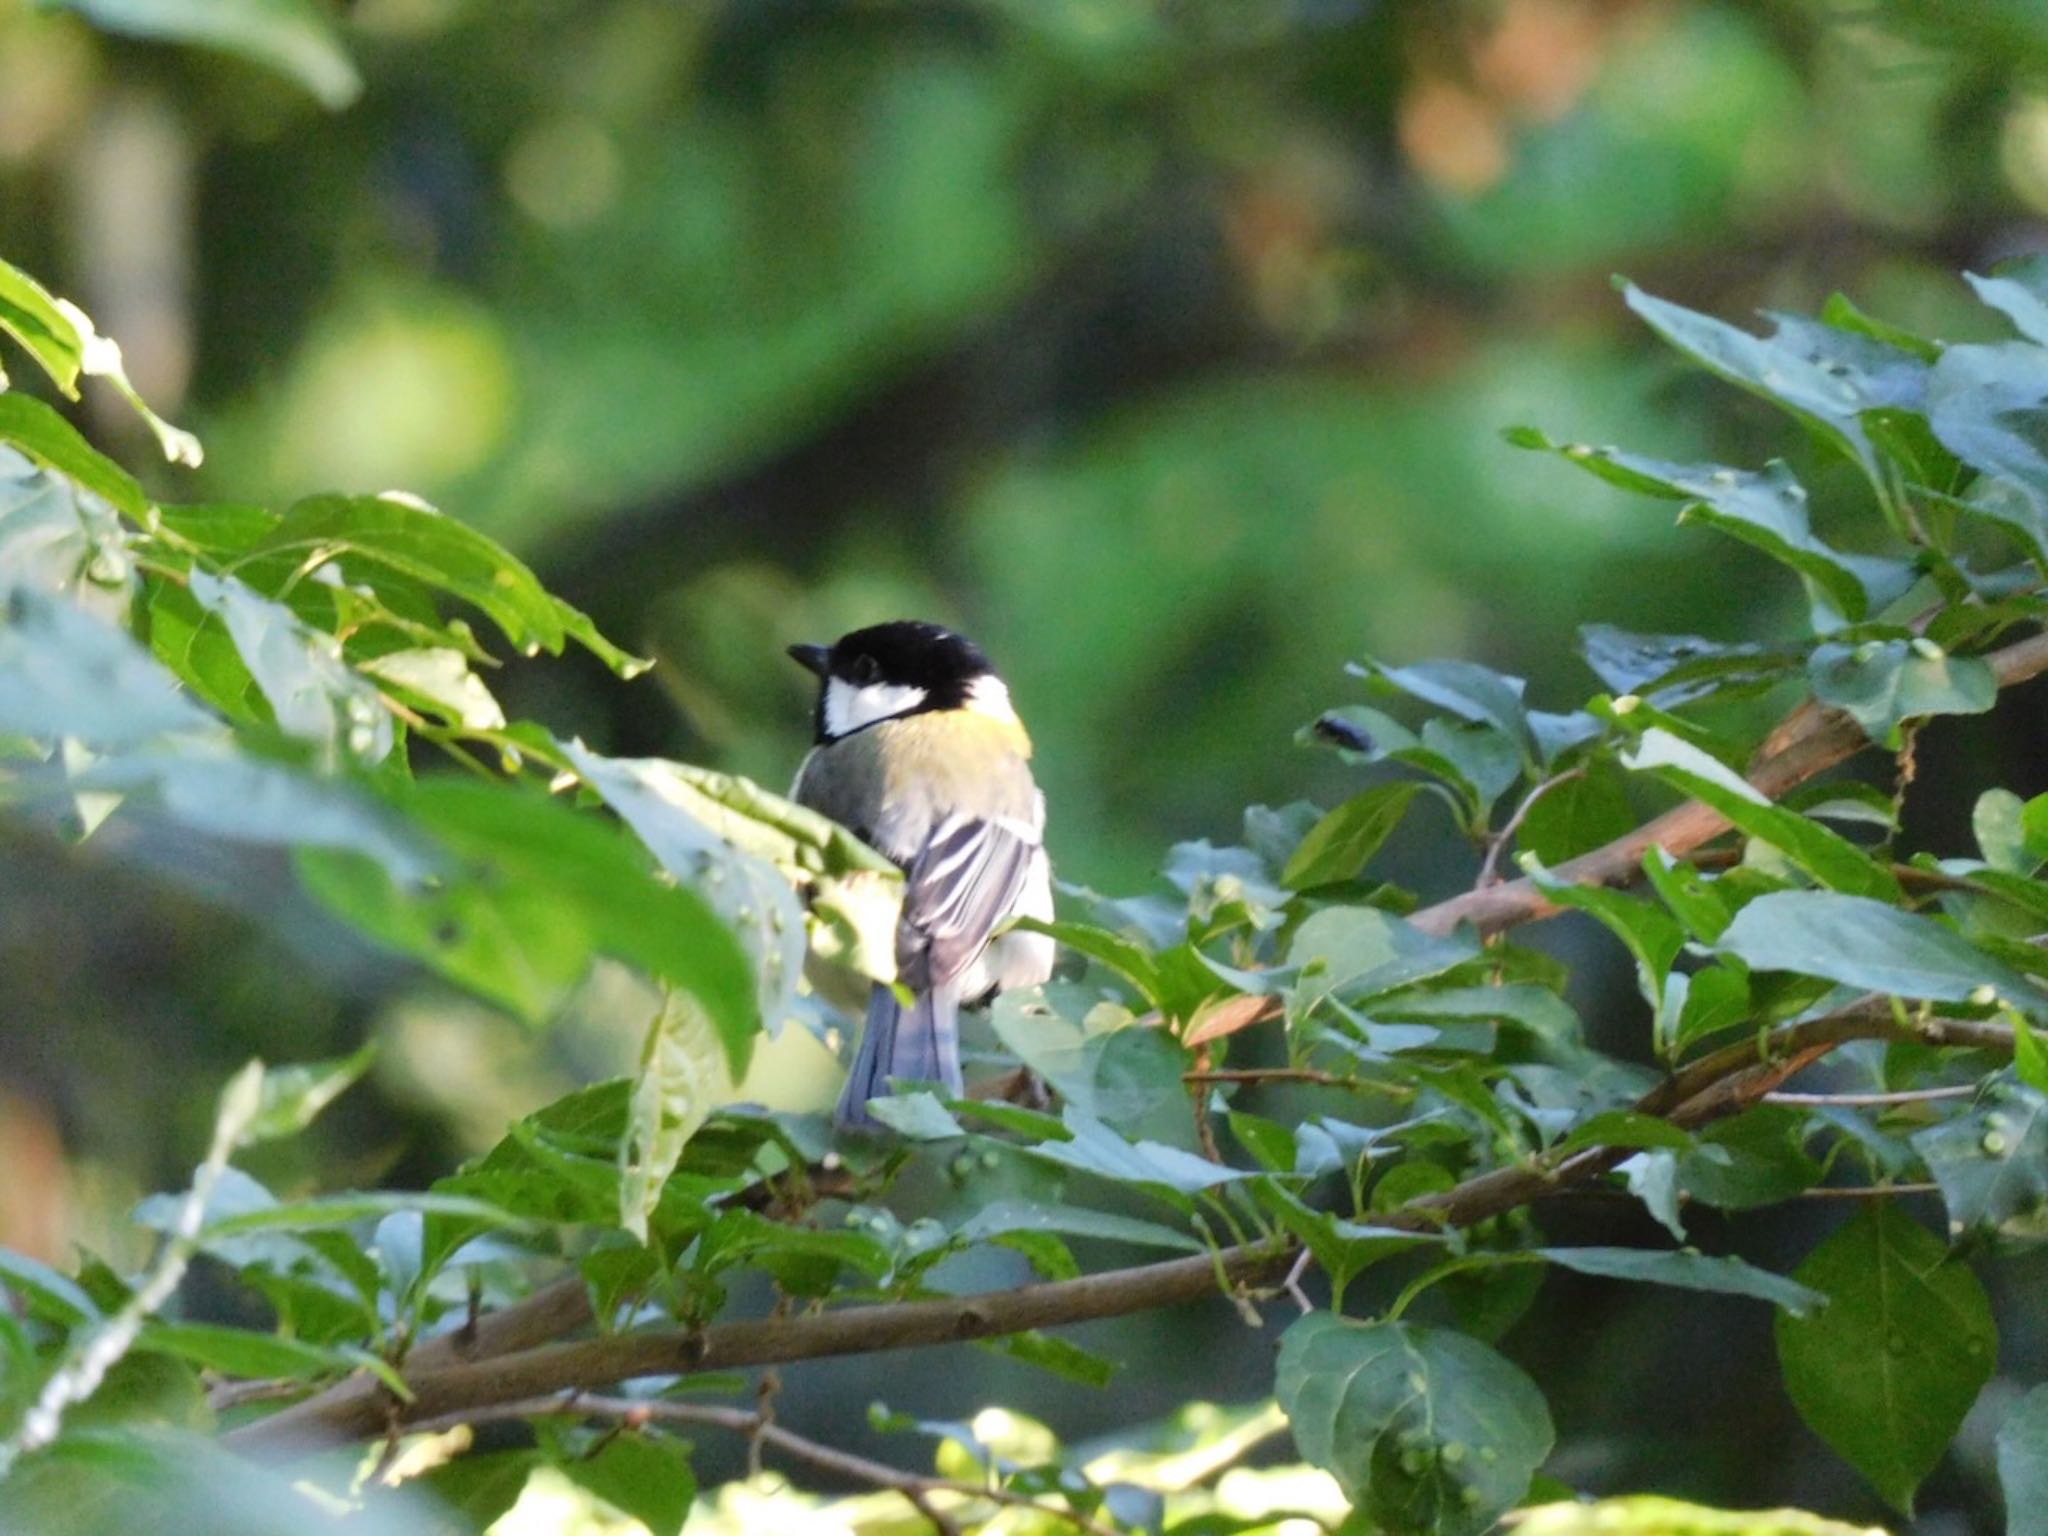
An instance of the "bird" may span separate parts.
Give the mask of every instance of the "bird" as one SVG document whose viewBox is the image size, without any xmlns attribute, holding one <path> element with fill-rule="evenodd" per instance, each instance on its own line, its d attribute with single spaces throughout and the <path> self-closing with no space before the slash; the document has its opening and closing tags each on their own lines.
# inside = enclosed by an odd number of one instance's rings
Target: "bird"
<svg viewBox="0 0 2048 1536">
<path fill-rule="evenodd" d="M 790 798 L 839 822 L 902 869 L 906 887 L 894 937 L 897 977 L 909 1000 L 885 982 L 872 985 L 862 1035 L 834 1119 L 842 1128 L 872 1128 L 869 1102 L 890 1092 L 890 1080 L 939 1084 L 953 1097 L 962 1093 L 958 1010 L 985 1002 L 1000 990 L 1035 986 L 1051 976 L 1055 943 L 1039 931 L 1003 928 L 1015 917 L 1052 920 L 1051 866 L 1044 846 L 1045 803 L 1031 770 L 1032 744 L 1004 684 L 980 646 L 950 629 L 920 620 L 895 620 L 852 631 L 830 645 L 796 644 L 787 653 L 818 678 L 813 744 L 796 775 Z"/>
</svg>

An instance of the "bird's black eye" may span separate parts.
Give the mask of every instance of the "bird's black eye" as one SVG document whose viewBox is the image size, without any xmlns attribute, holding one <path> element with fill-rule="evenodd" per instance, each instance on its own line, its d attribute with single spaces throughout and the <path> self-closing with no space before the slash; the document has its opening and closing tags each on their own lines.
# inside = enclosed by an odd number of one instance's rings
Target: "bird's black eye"
<svg viewBox="0 0 2048 1536">
<path fill-rule="evenodd" d="M 849 666 L 848 673 L 849 679 L 856 687 L 869 687 L 880 680 L 881 672 L 879 664 L 872 655 L 862 654 L 855 657 Z"/>
</svg>

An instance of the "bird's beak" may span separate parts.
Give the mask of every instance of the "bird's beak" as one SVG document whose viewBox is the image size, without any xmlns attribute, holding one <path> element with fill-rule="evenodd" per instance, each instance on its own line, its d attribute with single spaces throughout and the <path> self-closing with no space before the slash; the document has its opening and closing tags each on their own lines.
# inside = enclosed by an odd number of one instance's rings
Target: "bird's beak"
<svg viewBox="0 0 2048 1536">
<path fill-rule="evenodd" d="M 826 675 L 830 653 L 829 647 L 812 644 L 795 644 L 787 647 L 787 654 L 805 668 L 821 678 Z"/>
</svg>

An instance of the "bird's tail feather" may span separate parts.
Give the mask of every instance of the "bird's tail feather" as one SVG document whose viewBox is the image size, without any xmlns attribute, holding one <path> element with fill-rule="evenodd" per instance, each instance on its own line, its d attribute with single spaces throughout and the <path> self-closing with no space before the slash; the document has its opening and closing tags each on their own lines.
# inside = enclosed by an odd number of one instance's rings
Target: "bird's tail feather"
<svg viewBox="0 0 2048 1536">
<path fill-rule="evenodd" d="M 878 1124 L 866 1109 L 869 1099 L 889 1094 L 889 1079 L 940 1083 L 954 1097 L 964 1090 L 958 1042 L 958 1002 L 954 986 L 945 985 L 917 994 L 906 1010 L 891 987 L 878 983 L 872 990 L 865 1024 L 849 1076 L 834 1116 L 842 1127 L 864 1127 Z"/>
</svg>

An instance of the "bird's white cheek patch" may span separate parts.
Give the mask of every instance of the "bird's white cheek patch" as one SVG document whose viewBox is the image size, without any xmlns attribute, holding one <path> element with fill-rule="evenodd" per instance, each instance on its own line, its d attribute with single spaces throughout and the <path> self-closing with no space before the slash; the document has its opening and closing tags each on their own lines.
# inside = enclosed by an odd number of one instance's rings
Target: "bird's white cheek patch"
<svg viewBox="0 0 2048 1536">
<path fill-rule="evenodd" d="M 824 719 L 826 736 L 836 738 L 915 709 L 925 701 L 926 690 L 913 686 L 883 683 L 858 688 L 842 678 L 828 680 L 824 701 Z"/>
<path fill-rule="evenodd" d="M 1000 679 L 991 675 L 984 675 L 973 680 L 967 695 L 967 706 L 979 713 L 1005 722 L 1016 723 L 1017 718 L 1008 688 Z"/>
</svg>

